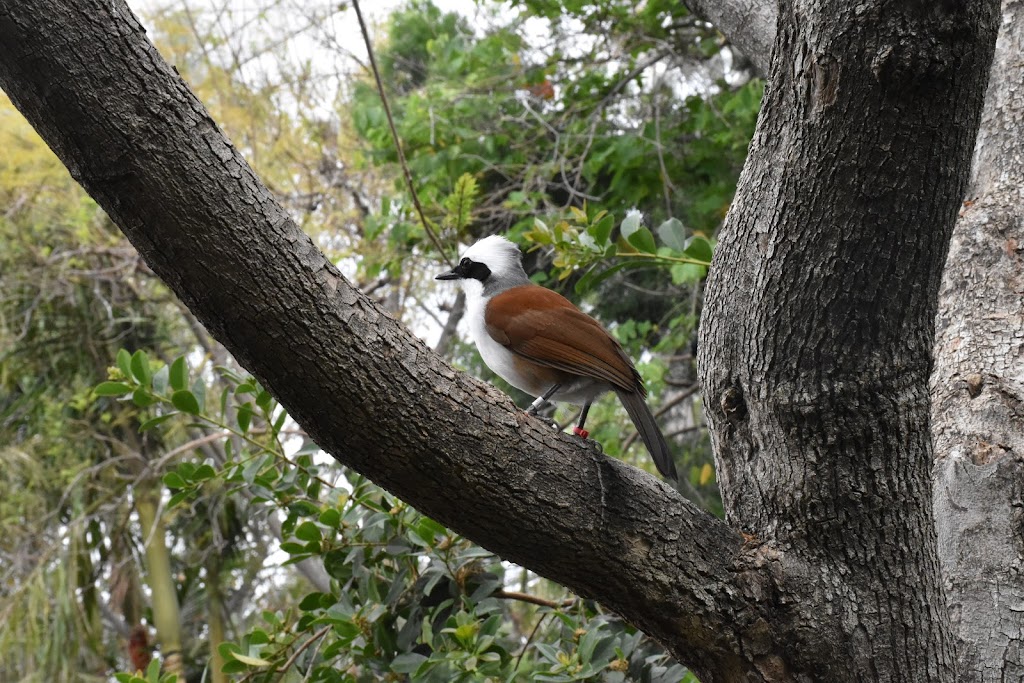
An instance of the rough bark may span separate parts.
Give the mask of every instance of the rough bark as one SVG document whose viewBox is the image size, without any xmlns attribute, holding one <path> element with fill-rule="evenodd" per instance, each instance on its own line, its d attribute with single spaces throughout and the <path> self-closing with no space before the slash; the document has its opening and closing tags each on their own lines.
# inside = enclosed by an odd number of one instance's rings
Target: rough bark
<svg viewBox="0 0 1024 683">
<path fill-rule="evenodd" d="M 1017 0 L 1003 2 L 1002 23 L 974 157 L 973 176 L 952 240 L 940 292 L 932 392 L 932 427 L 935 461 L 932 477 L 939 552 L 954 627 L 962 682 L 1024 681 L 1024 559 L 1024 442 L 1024 374 L 1021 251 L 1024 240 L 1024 167 L 1024 62 L 1024 5 Z M 771 20 L 752 18 L 746 0 L 720 3 L 687 0 L 692 10 L 707 18 L 759 66 L 775 33 L 774 3 L 760 3 L 759 11 Z M 762 49 L 761 58 L 750 51 Z"/>
<path fill-rule="evenodd" d="M 715 269 L 737 268 L 728 279 L 716 275 L 704 344 L 706 379 L 731 520 L 761 538 L 750 540 L 693 508 L 666 486 L 520 414 L 506 396 L 455 372 L 343 279 L 278 205 L 173 70 L 160 59 L 123 2 L 0 0 L 0 84 L 82 184 L 203 324 L 268 388 L 326 451 L 469 538 L 614 609 L 664 644 L 705 681 L 952 680 L 952 658 L 928 509 L 927 354 L 938 274 L 955 209 L 948 200 L 962 184 L 995 24 L 979 4 L 968 9 L 864 5 L 856 15 L 841 3 L 785 6 L 776 64 L 757 140 Z M 817 298 L 812 311 L 800 297 L 804 289 Z"/>
<path fill-rule="evenodd" d="M 975 155 L 974 174 L 953 237 L 941 287 L 932 389 L 933 435 L 935 447 L 934 500 L 940 552 L 954 627 L 960 639 L 962 681 L 1009 683 L 1024 680 L 1024 518 L 1024 220 L 1024 40 L 1024 3 L 1017 0 L 1003 3 L 1003 19 Z"/>
<path fill-rule="evenodd" d="M 845 638 L 828 644 L 813 634 L 803 634 L 808 655 L 829 668 L 828 680 L 955 681 L 954 643 L 941 583 L 931 503 L 928 380 L 938 286 L 956 211 L 965 186 L 995 34 L 997 3 L 863 3 L 782 1 L 771 71 L 758 126 L 709 280 L 700 343 L 705 399 L 728 521 L 752 535 L 770 538 L 819 569 L 822 589 L 832 596 L 823 620 L 837 619 Z"/>
<path fill-rule="evenodd" d="M 696 15 L 709 22 L 722 31 L 732 45 L 751 61 L 762 75 L 768 73 L 772 46 L 775 38 L 775 30 L 778 12 L 777 3 L 773 1 L 755 0 L 683 0 L 686 7 Z"/>
</svg>

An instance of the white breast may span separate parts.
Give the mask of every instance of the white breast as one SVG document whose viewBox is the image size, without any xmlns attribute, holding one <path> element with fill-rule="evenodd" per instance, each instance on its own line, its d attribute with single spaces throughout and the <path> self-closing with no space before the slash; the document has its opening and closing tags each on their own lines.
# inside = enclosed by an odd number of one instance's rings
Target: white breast
<svg viewBox="0 0 1024 683">
<path fill-rule="evenodd" d="M 538 397 L 547 391 L 550 387 L 539 383 L 538 378 L 520 372 L 520 367 L 515 362 L 515 354 L 493 339 L 486 329 L 485 316 L 486 308 L 489 298 L 484 298 L 482 285 L 474 280 L 463 280 L 467 301 L 466 317 L 470 328 L 470 335 L 477 347 L 482 359 L 490 369 L 510 384 L 531 396 Z M 593 401 L 597 396 L 611 388 L 607 383 L 587 377 L 578 377 L 563 386 L 551 399 L 579 405 Z"/>
<path fill-rule="evenodd" d="M 510 384 L 521 390 L 532 394 L 534 390 L 525 379 L 519 376 L 514 364 L 514 354 L 492 338 L 486 329 L 485 318 L 486 303 L 490 300 L 483 297 L 482 292 L 478 293 L 473 292 L 467 287 L 467 317 L 470 329 L 470 335 L 476 345 L 483 360 L 490 369 Z M 471 282 L 466 283 L 471 286 Z"/>
</svg>

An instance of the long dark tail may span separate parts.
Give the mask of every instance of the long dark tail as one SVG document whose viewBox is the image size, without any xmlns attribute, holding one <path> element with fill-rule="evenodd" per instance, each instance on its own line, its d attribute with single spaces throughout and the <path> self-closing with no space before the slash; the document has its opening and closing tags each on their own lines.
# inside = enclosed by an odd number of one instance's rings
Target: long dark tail
<svg viewBox="0 0 1024 683">
<path fill-rule="evenodd" d="M 668 446 L 643 395 L 639 392 L 617 391 L 615 391 L 638 431 L 640 436 L 651 455 L 658 470 L 665 478 L 673 481 L 677 481 L 677 474 L 674 462 Z"/>
</svg>

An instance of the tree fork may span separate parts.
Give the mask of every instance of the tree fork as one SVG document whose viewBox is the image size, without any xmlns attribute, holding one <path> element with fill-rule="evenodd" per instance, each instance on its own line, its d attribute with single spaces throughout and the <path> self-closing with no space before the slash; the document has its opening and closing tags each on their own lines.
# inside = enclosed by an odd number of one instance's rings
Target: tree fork
<svg viewBox="0 0 1024 683">
<path fill-rule="evenodd" d="M 953 639 L 939 569 L 931 501 L 928 381 L 938 286 L 954 221 L 967 178 L 996 31 L 997 2 L 963 4 L 804 2 L 781 2 L 771 71 L 754 140 L 712 268 L 701 331 L 701 375 L 728 521 L 752 535 L 773 539 L 820 570 L 822 584 L 832 595 L 830 613 L 841 615 L 843 640 L 828 645 L 815 635 L 806 648 L 829 646 L 811 656 L 830 668 L 829 680 L 954 681 Z"/>
</svg>

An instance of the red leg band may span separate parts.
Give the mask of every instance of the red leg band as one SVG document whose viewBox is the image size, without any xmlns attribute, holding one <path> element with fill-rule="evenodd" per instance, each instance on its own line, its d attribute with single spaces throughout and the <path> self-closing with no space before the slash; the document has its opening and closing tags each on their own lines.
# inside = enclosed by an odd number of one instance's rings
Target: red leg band
<svg viewBox="0 0 1024 683">
<path fill-rule="evenodd" d="M 579 436 L 584 439 L 587 439 L 589 436 L 589 431 L 588 431 L 577 426 L 573 427 L 573 433 Z"/>
</svg>

